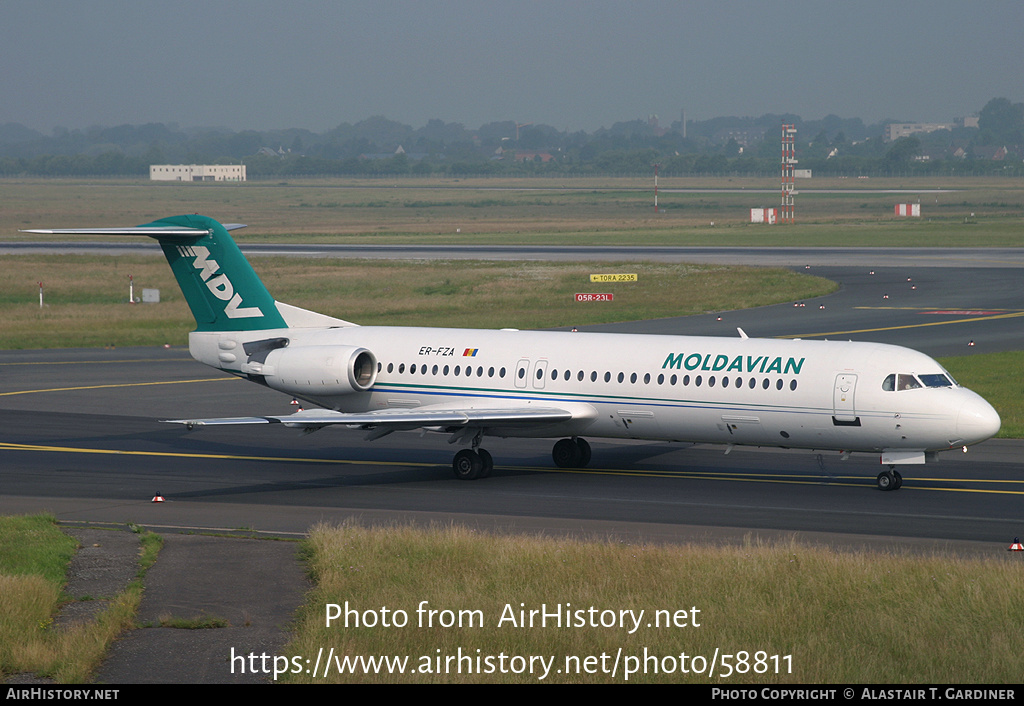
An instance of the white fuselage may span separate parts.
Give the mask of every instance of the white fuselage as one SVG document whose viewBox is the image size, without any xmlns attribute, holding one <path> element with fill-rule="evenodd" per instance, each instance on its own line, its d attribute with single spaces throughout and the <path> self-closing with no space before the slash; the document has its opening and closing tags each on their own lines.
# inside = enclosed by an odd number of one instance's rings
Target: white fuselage
<svg viewBox="0 0 1024 706">
<path fill-rule="evenodd" d="M 317 394 L 323 380 L 279 381 L 272 386 L 328 409 L 349 413 L 427 407 L 487 408 L 502 405 L 557 407 L 573 411 L 573 420 L 556 424 L 487 428 L 486 435 L 539 437 L 576 436 L 647 439 L 870 452 L 903 451 L 920 454 L 920 459 L 894 462 L 924 462 L 923 454 L 983 441 L 998 432 L 999 416 L 979 395 L 956 384 L 908 389 L 882 389 L 888 375 L 949 376 L 934 359 L 910 349 L 882 344 L 852 342 L 530 331 L 350 326 L 325 329 L 292 328 L 269 331 L 192 333 L 189 346 L 196 360 L 233 373 L 273 380 L 273 367 L 250 362 L 242 351 L 244 343 L 282 337 L 290 349 L 306 346 L 363 348 L 373 353 L 377 362 L 376 377 L 368 390 L 336 394 Z"/>
</svg>

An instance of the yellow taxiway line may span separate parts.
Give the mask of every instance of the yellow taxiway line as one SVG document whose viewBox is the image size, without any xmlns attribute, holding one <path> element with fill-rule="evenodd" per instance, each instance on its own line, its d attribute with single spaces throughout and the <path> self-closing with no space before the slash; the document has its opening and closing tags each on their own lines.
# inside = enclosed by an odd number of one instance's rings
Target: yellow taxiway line
<svg viewBox="0 0 1024 706">
<path fill-rule="evenodd" d="M 816 337 L 838 336 L 852 334 L 917 328 L 920 327 L 939 326 L 962 323 L 1022 317 L 1024 312 L 1012 312 L 1014 313 L 1000 314 L 991 316 L 975 317 L 946 321 L 931 322 L 874 328 L 816 333 L 810 333 L 776 336 L 781 339 L 802 339 Z"/>
<path fill-rule="evenodd" d="M 442 464 L 421 462 L 359 460 L 336 458 L 313 458 L 142 451 L 40 445 L 0 442 L 0 451 L 23 451 L 112 455 L 251 462 L 255 461 L 308 464 L 364 465 L 371 466 L 432 468 Z M 590 475 L 613 475 L 635 477 L 644 477 L 814 485 L 826 484 L 839 486 L 864 487 L 866 479 L 859 476 L 802 476 L 779 473 L 740 473 L 725 471 L 717 473 L 675 471 L 640 471 L 624 469 L 555 469 L 548 467 L 521 467 L 503 466 L 507 469 L 549 473 L 566 473 Z M 1024 495 L 1024 490 L 989 488 L 958 488 L 950 487 L 904 486 L 908 489 L 974 493 Z M 915 481 L 943 483 L 1000 484 L 1024 485 L 1024 480 L 998 480 L 951 478 L 920 478 Z M 861 481 L 856 483 L 844 482 L 851 480 Z"/>
<path fill-rule="evenodd" d="M 4 392 L 0 393 L 0 396 L 9 396 L 40 393 L 74 391 L 98 389 L 144 386 L 170 385 L 181 384 L 211 382 L 216 382 L 236 380 L 241 378 L 229 377 L 219 377 L 217 378 L 211 378 L 170 381 L 143 382 L 110 384 L 40 389 Z"/>
</svg>

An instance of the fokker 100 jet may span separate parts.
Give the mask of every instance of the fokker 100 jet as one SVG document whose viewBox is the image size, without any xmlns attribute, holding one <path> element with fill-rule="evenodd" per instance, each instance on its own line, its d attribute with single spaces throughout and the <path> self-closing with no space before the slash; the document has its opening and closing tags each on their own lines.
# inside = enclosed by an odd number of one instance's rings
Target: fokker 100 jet
<svg viewBox="0 0 1024 706">
<path fill-rule="evenodd" d="M 363 326 L 279 302 L 270 295 L 228 233 L 240 224 L 224 225 L 208 217 L 184 214 L 129 228 L 89 228 L 25 231 L 45 234 L 144 235 L 158 240 L 198 324 L 189 337 L 190 354 L 198 361 L 316 405 L 291 415 L 169 420 L 187 425 L 278 424 L 310 431 L 334 424 L 364 430 L 369 441 L 400 430 L 425 429 L 449 434 L 451 442 L 467 446 L 454 454 L 453 469 L 457 479 L 485 478 L 493 470 L 493 457 L 481 446 L 485 437 L 556 438 L 552 458 L 558 467 L 586 467 L 592 456 L 586 437 L 659 440 L 717 444 L 807 449 L 878 454 L 885 469 L 876 476 L 879 489 L 895 490 L 903 483 L 897 466 L 936 460 L 939 451 L 964 448 L 994 436 L 1001 426 L 998 414 L 981 396 L 959 385 L 934 359 L 908 348 L 874 343 L 748 338 L 740 329 L 738 338 L 414 327 Z"/>
</svg>

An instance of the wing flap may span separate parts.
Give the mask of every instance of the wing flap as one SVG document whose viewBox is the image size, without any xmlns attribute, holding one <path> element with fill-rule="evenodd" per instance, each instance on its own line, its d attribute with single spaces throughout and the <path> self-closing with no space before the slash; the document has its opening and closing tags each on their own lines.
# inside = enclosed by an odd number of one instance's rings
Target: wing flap
<svg viewBox="0 0 1024 706">
<path fill-rule="evenodd" d="M 291 415 L 250 417 L 162 420 L 166 422 L 191 426 L 265 424 L 280 424 L 295 428 L 318 428 L 329 425 L 342 425 L 364 427 L 392 427 L 408 429 L 438 426 L 495 426 L 522 425 L 566 422 L 579 415 L 565 409 L 536 407 L 487 409 L 449 408 L 393 409 L 362 413 L 343 413 L 330 410 L 305 410 Z"/>
</svg>

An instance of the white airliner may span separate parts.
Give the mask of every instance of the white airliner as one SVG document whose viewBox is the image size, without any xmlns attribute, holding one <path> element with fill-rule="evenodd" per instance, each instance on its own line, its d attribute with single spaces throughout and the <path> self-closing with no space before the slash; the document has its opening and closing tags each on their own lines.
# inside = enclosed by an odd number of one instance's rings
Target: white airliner
<svg viewBox="0 0 1024 706">
<path fill-rule="evenodd" d="M 738 338 L 411 327 L 366 327 L 274 301 L 227 232 L 242 225 L 224 225 L 206 217 L 186 214 L 135 227 L 25 231 L 33 233 L 146 235 L 159 241 L 198 324 L 189 337 L 190 354 L 198 361 L 319 406 L 285 416 L 169 420 L 188 425 L 277 424 L 313 431 L 332 424 L 367 430 L 368 441 L 401 430 L 426 429 L 450 434 L 450 442 L 468 445 L 453 457 L 455 477 L 468 480 L 487 476 L 493 468 L 492 456 L 481 447 L 484 437 L 562 438 L 553 445 L 553 460 L 560 467 L 586 467 L 592 451 L 584 436 L 724 444 L 727 452 L 737 445 L 808 449 L 879 454 L 885 469 L 876 478 L 880 490 L 896 490 L 903 482 L 895 466 L 936 460 L 938 451 L 964 448 L 994 436 L 1001 426 L 998 414 L 981 396 L 961 386 L 932 358 L 908 348 L 872 343 L 748 338 L 740 329 Z"/>
</svg>

